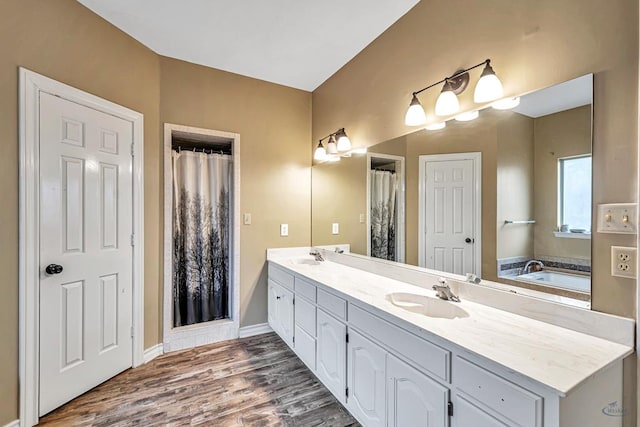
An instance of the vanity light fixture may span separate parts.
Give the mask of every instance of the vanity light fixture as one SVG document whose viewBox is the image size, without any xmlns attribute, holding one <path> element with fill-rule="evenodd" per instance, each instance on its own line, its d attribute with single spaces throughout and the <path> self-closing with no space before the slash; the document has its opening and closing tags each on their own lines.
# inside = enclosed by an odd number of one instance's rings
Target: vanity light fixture
<svg viewBox="0 0 640 427">
<path fill-rule="evenodd" d="M 340 152 L 346 152 L 350 150 L 351 150 L 351 143 L 343 127 L 336 132 L 334 139 L 337 138 L 337 150 Z"/>
<path fill-rule="evenodd" d="M 338 152 L 335 136 L 336 135 L 330 135 L 329 137 L 329 141 L 327 145 L 327 154 L 337 154 Z"/>
<path fill-rule="evenodd" d="M 507 98 L 503 99 L 497 101 L 492 104 L 492 108 L 496 109 L 497 110 L 506 110 L 514 108 L 520 104 L 520 97 L 515 97 L 511 98 Z"/>
<path fill-rule="evenodd" d="M 351 153 L 352 149 L 351 143 L 346 133 L 344 128 L 341 128 L 336 131 L 320 139 L 317 147 L 314 152 L 314 160 L 321 161 L 339 161 L 339 156 Z M 323 141 L 328 139 L 326 150 L 323 144 Z M 333 159 L 337 157 L 337 160 Z"/>
<path fill-rule="evenodd" d="M 459 111 L 459 102 L 457 96 L 465 90 L 470 80 L 469 71 L 484 65 L 484 69 L 476 86 L 474 94 L 474 102 L 479 103 L 486 103 L 499 99 L 503 97 L 503 88 L 501 83 L 490 64 L 490 58 L 480 63 L 466 69 L 457 71 L 450 77 L 445 78 L 420 90 L 413 92 L 410 105 L 405 116 L 405 124 L 409 126 L 414 126 L 421 125 L 426 123 L 426 116 L 423 108 L 418 100 L 417 95 L 426 90 L 444 83 L 442 90 L 436 102 L 435 109 L 435 114 L 439 116 L 447 116 L 455 114 Z"/>
</svg>

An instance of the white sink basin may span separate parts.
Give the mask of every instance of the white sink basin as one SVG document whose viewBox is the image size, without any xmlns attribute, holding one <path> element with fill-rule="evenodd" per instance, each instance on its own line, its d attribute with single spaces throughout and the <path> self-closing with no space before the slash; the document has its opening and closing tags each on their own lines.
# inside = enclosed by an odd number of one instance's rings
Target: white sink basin
<svg viewBox="0 0 640 427">
<path fill-rule="evenodd" d="M 297 258 L 297 259 L 290 260 L 292 261 L 292 263 L 300 265 L 318 265 L 321 263 L 320 262 L 313 259 L 305 258 Z"/>
<path fill-rule="evenodd" d="M 468 313 L 456 303 L 447 301 L 437 298 L 421 295 L 406 293 L 389 293 L 386 297 L 392 304 L 407 311 L 416 313 L 435 318 L 445 318 L 450 319 L 468 317 Z"/>
</svg>

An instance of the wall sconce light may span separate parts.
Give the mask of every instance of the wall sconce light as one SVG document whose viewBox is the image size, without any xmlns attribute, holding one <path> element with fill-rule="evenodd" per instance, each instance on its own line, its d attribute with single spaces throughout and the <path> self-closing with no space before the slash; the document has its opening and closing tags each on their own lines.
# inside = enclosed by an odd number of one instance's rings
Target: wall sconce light
<svg viewBox="0 0 640 427">
<path fill-rule="evenodd" d="M 467 69 L 456 71 L 451 77 L 447 77 L 437 82 L 417 91 L 412 93 L 412 100 L 405 116 L 405 124 L 409 126 L 418 126 L 426 123 L 426 115 L 423 108 L 418 100 L 417 95 L 426 90 L 444 83 L 442 90 L 436 101 L 435 112 L 436 116 L 448 116 L 456 114 L 460 108 L 457 96 L 465 90 L 470 80 L 469 71 L 484 65 L 484 69 L 476 86 L 474 94 L 474 103 L 485 103 L 497 100 L 503 97 L 503 88 L 501 83 L 490 64 L 490 59 L 488 59 Z"/>
<path fill-rule="evenodd" d="M 339 161 L 341 157 L 351 157 L 352 154 L 363 154 L 367 152 L 367 148 L 351 148 L 351 141 L 342 127 L 336 131 L 320 139 L 316 148 L 313 154 L 313 159 L 322 162 L 335 162 Z M 322 142 L 326 139 L 330 140 L 328 141 L 326 150 Z"/>
<path fill-rule="evenodd" d="M 350 140 L 347 135 L 344 128 L 342 128 L 320 139 L 317 147 L 314 153 L 314 159 L 318 161 L 338 161 L 341 155 L 343 156 L 359 150 L 352 150 L 352 146 Z M 329 140 L 325 149 L 322 142 L 327 139 Z"/>
</svg>

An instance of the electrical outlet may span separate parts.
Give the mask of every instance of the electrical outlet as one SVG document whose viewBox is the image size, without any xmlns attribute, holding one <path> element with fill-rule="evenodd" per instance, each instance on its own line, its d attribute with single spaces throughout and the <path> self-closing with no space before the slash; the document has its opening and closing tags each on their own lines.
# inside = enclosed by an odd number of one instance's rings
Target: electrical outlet
<svg viewBox="0 0 640 427">
<path fill-rule="evenodd" d="M 360 224 L 364 224 L 365 222 L 365 214 L 363 213 L 362 212 L 359 216 L 359 222 Z"/>
<path fill-rule="evenodd" d="M 631 278 L 636 278 L 637 274 L 637 248 L 631 247 L 611 246 L 611 276 Z"/>
<path fill-rule="evenodd" d="M 284 237 L 288 236 L 288 224 L 281 224 L 280 227 L 280 236 Z"/>
<path fill-rule="evenodd" d="M 332 234 L 335 235 L 339 234 L 339 223 L 332 223 Z"/>
</svg>

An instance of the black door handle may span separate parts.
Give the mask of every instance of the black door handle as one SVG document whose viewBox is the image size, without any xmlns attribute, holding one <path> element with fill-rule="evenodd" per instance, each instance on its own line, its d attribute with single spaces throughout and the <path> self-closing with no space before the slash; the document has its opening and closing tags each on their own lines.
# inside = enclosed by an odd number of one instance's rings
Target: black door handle
<svg viewBox="0 0 640 427">
<path fill-rule="evenodd" d="M 468 238 L 466 238 L 465 241 L 466 243 L 470 243 L 474 242 L 474 239 Z"/>
<path fill-rule="evenodd" d="M 280 296 L 276 296 L 276 299 L 279 300 L 282 298 Z"/>
<path fill-rule="evenodd" d="M 63 271 L 63 267 L 60 265 L 54 264 L 50 264 L 45 268 L 45 272 L 50 275 L 59 274 Z"/>
</svg>

